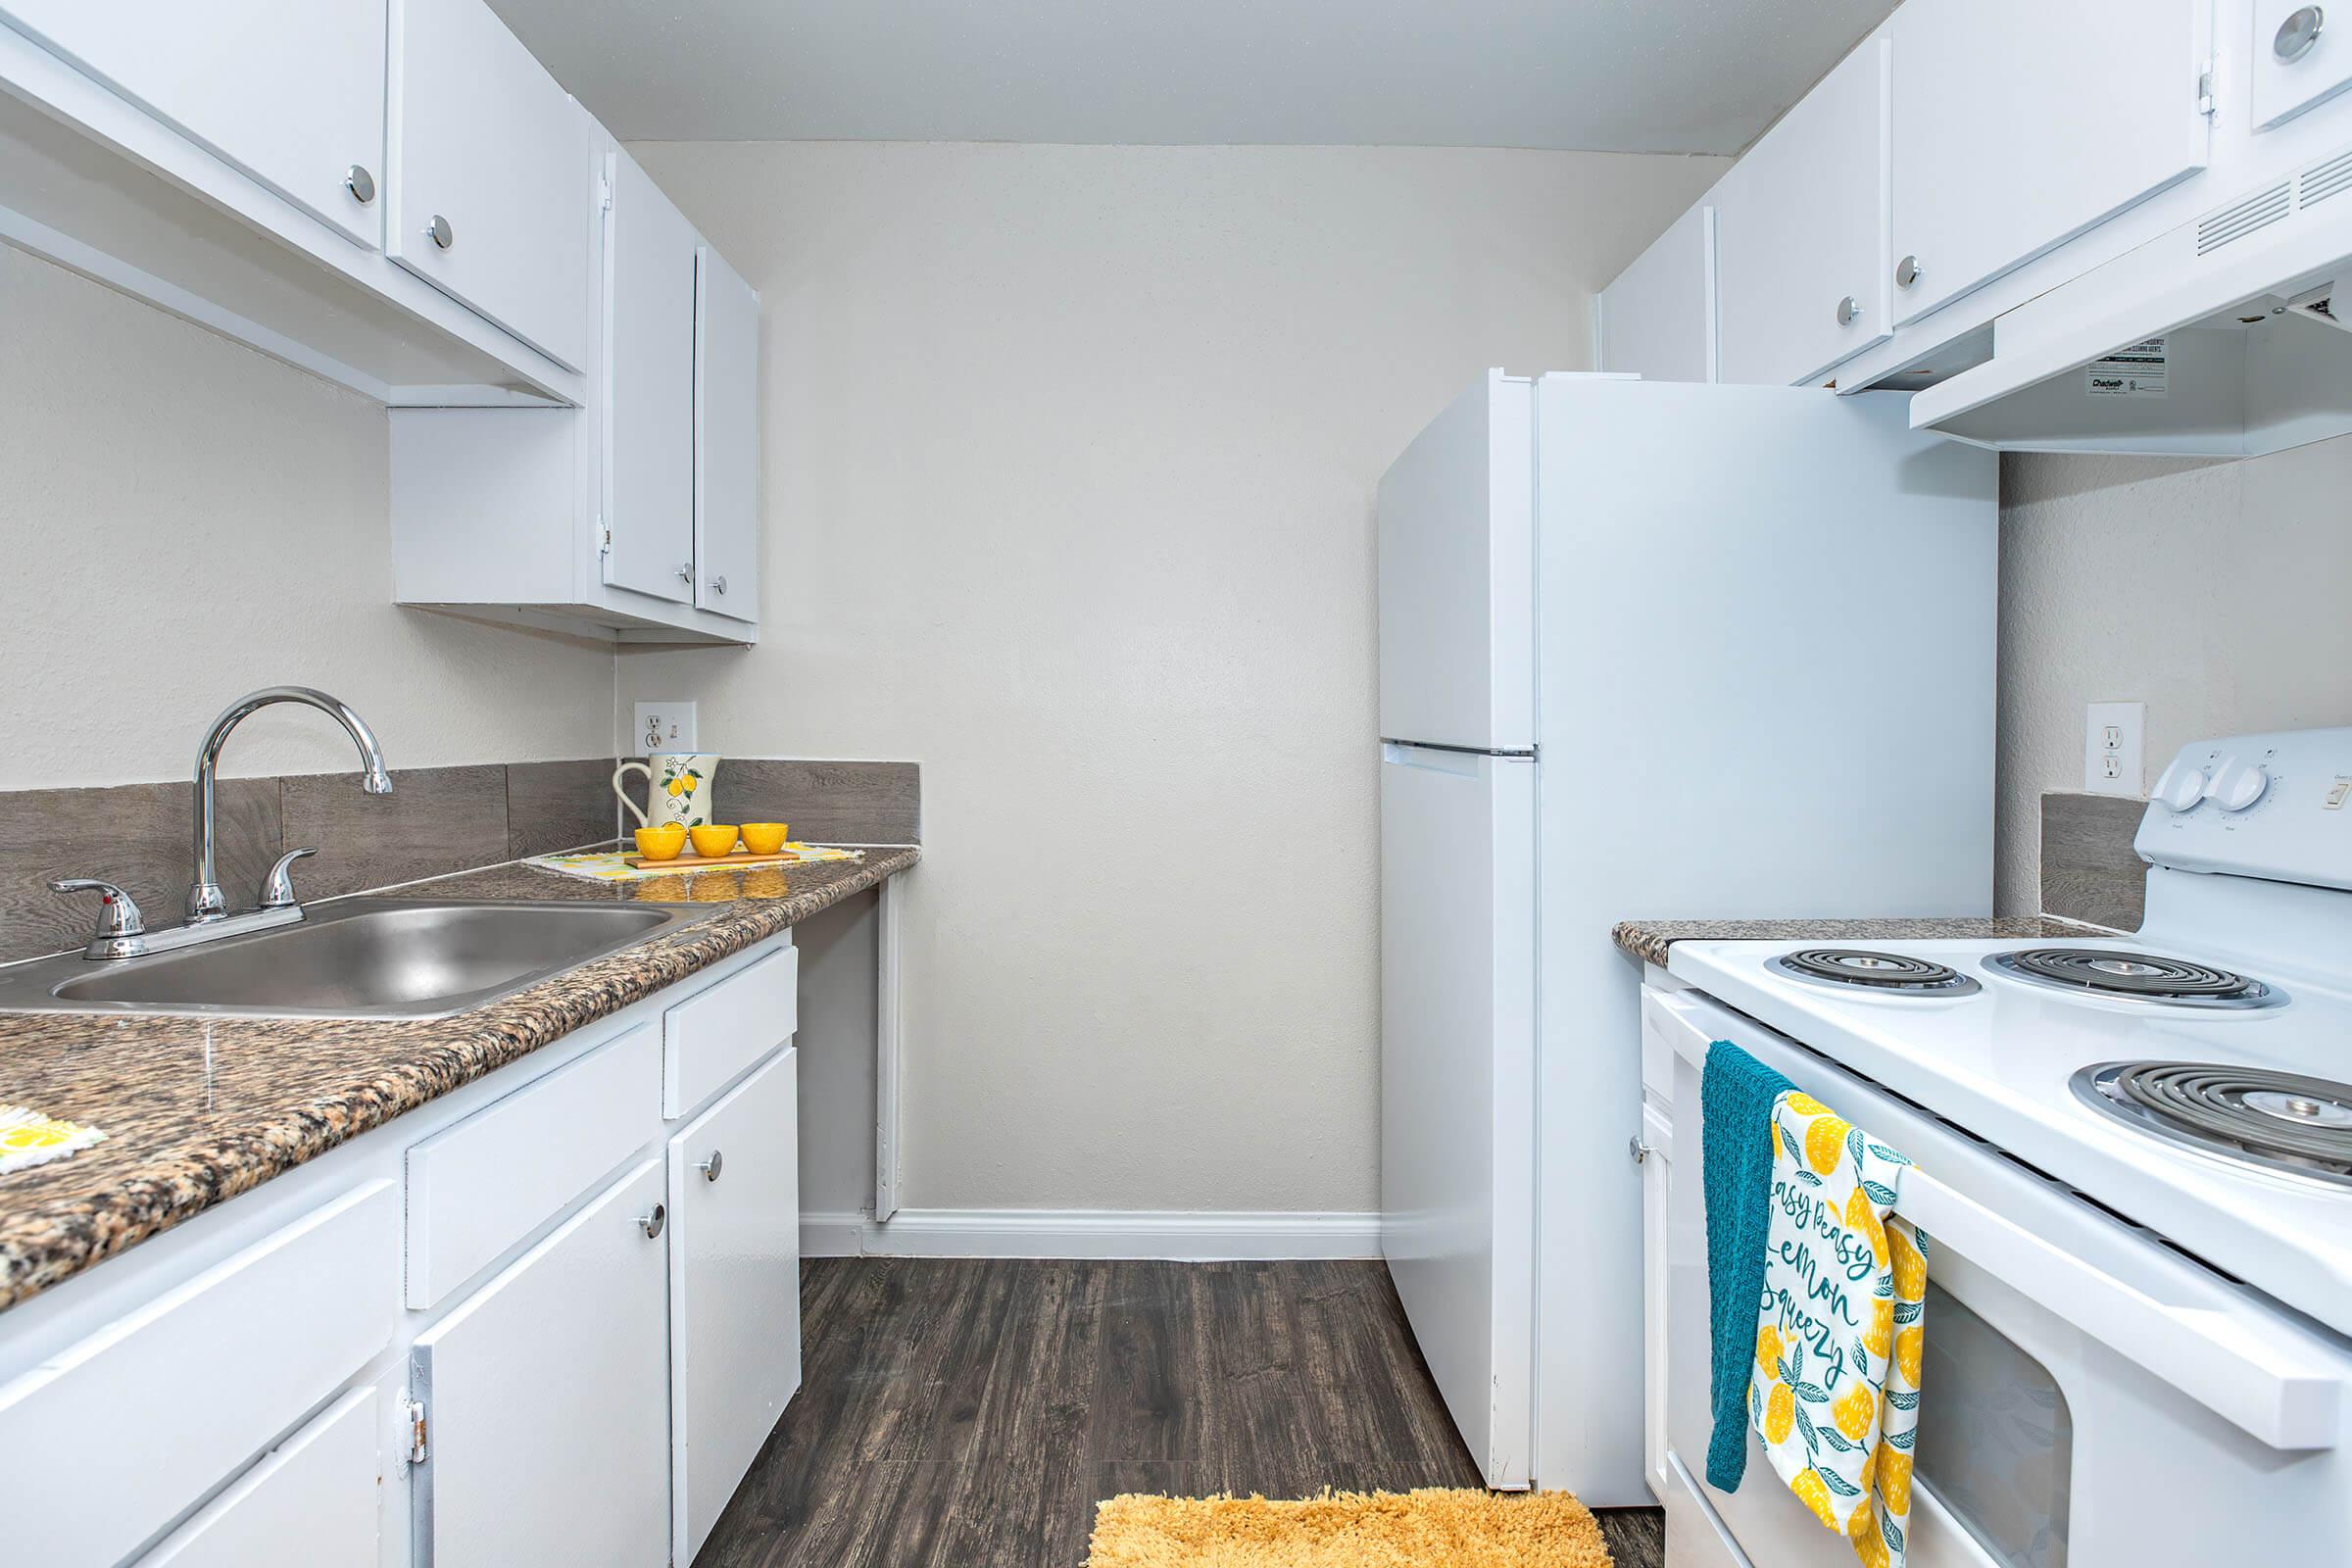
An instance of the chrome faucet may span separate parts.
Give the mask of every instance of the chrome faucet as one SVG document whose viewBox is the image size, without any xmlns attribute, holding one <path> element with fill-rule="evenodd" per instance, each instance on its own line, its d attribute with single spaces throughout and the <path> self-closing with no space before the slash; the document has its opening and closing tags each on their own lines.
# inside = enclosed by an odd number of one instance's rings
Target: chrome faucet
<svg viewBox="0 0 2352 1568">
<path fill-rule="evenodd" d="M 289 686 L 266 688 L 246 695 L 225 709 L 214 722 L 198 752 L 195 767 L 194 876 L 185 901 L 186 923 L 191 926 L 221 920 L 228 914 L 224 895 L 216 880 L 216 776 L 220 754 L 236 725 L 264 707 L 289 702 L 310 705 L 336 719 L 355 742 L 364 763 L 362 790 L 370 795 L 388 795 L 393 789 L 378 744 L 370 728 L 346 703 L 317 689 Z M 289 884 L 282 885 L 291 855 L 273 869 L 264 908 L 294 907 Z"/>
</svg>

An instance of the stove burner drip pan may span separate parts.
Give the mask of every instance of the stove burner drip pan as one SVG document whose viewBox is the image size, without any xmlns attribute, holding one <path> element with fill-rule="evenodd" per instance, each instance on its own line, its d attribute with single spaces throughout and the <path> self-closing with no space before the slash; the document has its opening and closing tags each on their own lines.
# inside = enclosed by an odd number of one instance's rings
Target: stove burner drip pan
<svg viewBox="0 0 2352 1568">
<path fill-rule="evenodd" d="M 1767 959 L 1767 968 L 1806 983 L 1836 989 L 1860 990 L 1882 995 L 1948 997 L 1967 995 L 1982 989 L 1978 982 L 1941 963 L 1905 955 L 1870 950 L 1838 948 L 1808 948 Z"/>
<path fill-rule="evenodd" d="M 2169 1061 L 2112 1062 L 2081 1069 L 2070 1080 L 2076 1096 L 2094 1107 L 2165 1139 L 2220 1157 L 2300 1177 L 2352 1188 L 2352 1084 L 2253 1067 Z"/>
<path fill-rule="evenodd" d="M 2227 970 L 2186 960 L 2132 952 L 2083 948 L 2040 948 L 1993 954 L 1984 961 L 1989 969 L 2020 981 L 2082 995 L 2175 1006 L 2230 1009 L 2276 1006 L 2287 1001 L 2284 993 L 2263 982 Z"/>
</svg>

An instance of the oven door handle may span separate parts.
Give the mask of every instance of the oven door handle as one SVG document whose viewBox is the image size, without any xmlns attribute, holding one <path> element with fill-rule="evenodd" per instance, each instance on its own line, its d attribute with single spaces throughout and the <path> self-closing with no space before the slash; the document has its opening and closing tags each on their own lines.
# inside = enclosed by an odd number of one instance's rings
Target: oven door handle
<svg viewBox="0 0 2352 1568">
<path fill-rule="evenodd" d="M 1928 1234 L 2001 1279 L 2034 1282 L 2034 1294 L 2080 1330 L 2276 1450 L 2294 1451 L 2333 1448 L 2343 1437 L 2345 1387 L 2338 1364 L 2307 1353 L 2299 1336 L 2268 1337 L 2221 1310 L 2164 1302 L 2063 1250 L 1914 1167 L 1904 1173 L 1896 1210 Z"/>
</svg>

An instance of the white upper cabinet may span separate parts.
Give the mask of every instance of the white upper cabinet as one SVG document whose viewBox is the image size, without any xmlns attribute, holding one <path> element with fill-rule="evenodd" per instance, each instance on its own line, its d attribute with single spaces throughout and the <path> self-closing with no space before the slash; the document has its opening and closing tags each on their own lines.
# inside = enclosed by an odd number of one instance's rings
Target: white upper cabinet
<svg viewBox="0 0 2352 1568">
<path fill-rule="evenodd" d="M 580 370 L 588 360 L 593 169 L 589 119 L 481 0 L 392 0 L 386 250 L 396 261 L 563 365 Z"/>
<path fill-rule="evenodd" d="M 2352 17 L 2337 17 L 2332 26 L 2323 7 L 2296 0 L 2253 0 L 2252 74 L 2252 119 L 2257 129 L 2270 129 L 2352 85 Z"/>
<path fill-rule="evenodd" d="M 698 237 L 692 225 L 624 151 L 612 153 L 611 207 L 607 215 L 605 290 L 607 346 L 604 381 L 605 512 L 611 542 L 604 565 L 608 584 L 677 604 L 696 599 L 695 505 L 696 279 Z"/>
<path fill-rule="evenodd" d="M 1655 380 L 1708 382 L 1716 379 L 1717 316 L 1715 216 L 1710 197 L 1690 209 L 1602 292 L 1598 301 L 1597 368 Z"/>
<path fill-rule="evenodd" d="M 2210 30 L 2210 0 L 1906 0 L 1886 24 L 1893 46 L 1893 270 L 1897 325 L 1916 318 L 2206 166 L 2209 129 L 2198 92 Z"/>
<path fill-rule="evenodd" d="M 1832 368 L 1891 335 L 1889 245 L 1889 43 L 1878 37 L 1857 48 L 1762 138 L 1715 188 L 1718 273 L 1720 379 L 1730 383 L 1786 384 L 1816 379 Z"/>
<path fill-rule="evenodd" d="M 1 17 L 151 114 L 363 245 L 379 244 L 384 144 L 386 0 L 210 0 L 204 4 L 156 5 L 153 0 L 0 0 Z"/>
<path fill-rule="evenodd" d="M 758 619 L 760 433 L 759 428 L 759 295 L 706 244 L 697 252 L 694 352 L 696 605 L 704 610 L 743 620 Z"/>
</svg>

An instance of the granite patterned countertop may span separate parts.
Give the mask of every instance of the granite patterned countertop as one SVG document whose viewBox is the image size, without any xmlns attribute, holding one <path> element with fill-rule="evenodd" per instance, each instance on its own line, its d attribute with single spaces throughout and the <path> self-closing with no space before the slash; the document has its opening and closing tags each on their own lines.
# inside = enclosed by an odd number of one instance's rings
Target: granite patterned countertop
<svg viewBox="0 0 2352 1568">
<path fill-rule="evenodd" d="M 67 1158 L 0 1178 L 0 1307 L 11 1306 L 104 1259 L 712 964 L 916 863 L 915 848 L 870 848 L 862 858 L 604 884 L 514 863 L 400 888 L 391 897 L 537 901 L 573 900 L 710 904 L 710 913 L 476 1009 L 434 1020 L 275 1019 L 0 1012 L 0 1097 L 104 1129 L 106 1141 Z"/>
<path fill-rule="evenodd" d="M 2096 927 L 2053 916 L 1973 917 L 1668 920 L 1627 920 L 1613 928 L 1614 941 L 1622 950 L 1648 963 L 1666 965 L 1672 944 L 1689 940 L 1747 940 L 1859 943 L 1950 939 L 1954 940 L 2032 939 L 2109 934 Z"/>
</svg>

